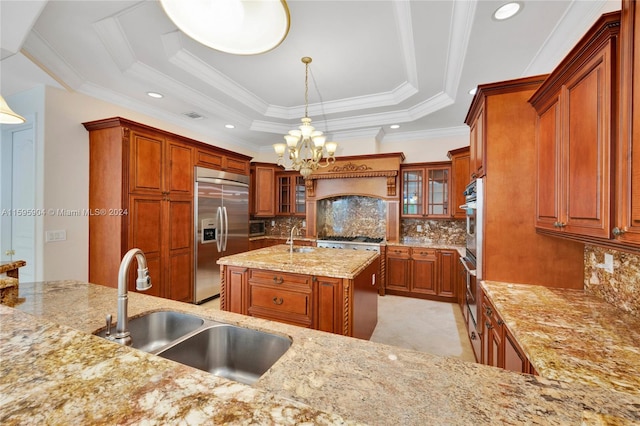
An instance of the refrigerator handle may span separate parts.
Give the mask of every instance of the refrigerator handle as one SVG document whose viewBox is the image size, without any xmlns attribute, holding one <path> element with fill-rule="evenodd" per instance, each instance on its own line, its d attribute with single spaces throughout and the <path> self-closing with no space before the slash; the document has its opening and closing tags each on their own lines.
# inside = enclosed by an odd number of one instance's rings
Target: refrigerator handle
<svg viewBox="0 0 640 426">
<path fill-rule="evenodd" d="M 222 250 L 222 240 L 224 233 L 224 228 L 222 215 L 222 211 L 221 207 L 217 207 L 216 217 L 216 221 L 218 225 L 218 230 L 216 238 L 216 243 L 218 251 L 219 252 L 223 251 Z"/>
<path fill-rule="evenodd" d="M 229 228 L 227 211 L 226 206 L 223 206 L 222 208 L 224 216 L 224 234 L 223 251 L 226 251 L 227 247 L 228 237 Z"/>
</svg>

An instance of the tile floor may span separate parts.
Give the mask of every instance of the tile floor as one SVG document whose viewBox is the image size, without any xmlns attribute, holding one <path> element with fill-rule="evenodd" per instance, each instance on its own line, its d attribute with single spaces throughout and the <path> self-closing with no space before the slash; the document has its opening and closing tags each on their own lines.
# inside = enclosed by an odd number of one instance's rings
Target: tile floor
<svg viewBox="0 0 640 426">
<path fill-rule="evenodd" d="M 467 336 L 463 317 L 457 304 L 446 303 L 398 296 L 387 295 L 379 297 L 378 323 L 370 341 L 421 351 L 438 355 L 455 357 L 466 361 L 475 362 L 472 348 Z M 204 302 L 203 306 L 219 309 L 220 305 L 219 298 Z"/>
</svg>

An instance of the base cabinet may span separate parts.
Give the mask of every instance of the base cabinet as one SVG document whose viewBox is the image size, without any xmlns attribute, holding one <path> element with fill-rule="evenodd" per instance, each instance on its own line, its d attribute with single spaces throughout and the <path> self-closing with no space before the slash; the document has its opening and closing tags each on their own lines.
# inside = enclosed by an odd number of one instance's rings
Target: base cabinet
<svg viewBox="0 0 640 426">
<path fill-rule="evenodd" d="M 388 246 L 386 253 L 386 272 L 385 293 L 427 299 L 450 302 L 457 302 L 458 293 L 456 283 L 458 282 L 456 270 L 459 256 L 456 250 L 437 249 L 418 247 L 396 246 Z"/>
<path fill-rule="evenodd" d="M 504 369 L 511 371 L 530 374 L 536 374 L 528 359 L 518 344 L 516 340 L 487 296 L 483 292 L 482 297 L 481 313 L 482 323 L 481 346 L 482 350 L 480 363 Z"/>
</svg>

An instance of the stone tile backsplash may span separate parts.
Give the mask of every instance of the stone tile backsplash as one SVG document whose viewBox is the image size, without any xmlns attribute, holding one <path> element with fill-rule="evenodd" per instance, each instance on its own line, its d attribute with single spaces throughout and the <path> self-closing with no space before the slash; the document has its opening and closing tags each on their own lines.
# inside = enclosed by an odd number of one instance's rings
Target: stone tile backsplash
<svg viewBox="0 0 640 426">
<path fill-rule="evenodd" d="M 317 204 L 317 233 L 319 237 L 335 235 L 342 236 L 364 236 L 380 238 L 384 238 L 386 234 L 386 219 L 387 205 L 385 201 L 377 198 L 353 195 L 355 196 L 344 196 L 320 200 Z"/>
<path fill-rule="evenodd" d="M 640 259 L 639 255 L 589 245 L 585 245 L 585 251 L 584 264 L 585 268 L 584 277 L 584 284 L 586 292 L 600 298 L 617 307 L 636 316 L 640 316 Z M 605 254 L 611 254 L 613 258 L 614 273 L 610 273 L 601 267 L 605 260 Z"/>
<path fill-rule="evenodd" d="M 466 225 L 465 221 L 457 220 L 431 220 L 409 219 L 403 219 L 401 222 L 401 238 L 408 239 L 421 243 L 435 243 L 466 246 Z"/>
</svg>

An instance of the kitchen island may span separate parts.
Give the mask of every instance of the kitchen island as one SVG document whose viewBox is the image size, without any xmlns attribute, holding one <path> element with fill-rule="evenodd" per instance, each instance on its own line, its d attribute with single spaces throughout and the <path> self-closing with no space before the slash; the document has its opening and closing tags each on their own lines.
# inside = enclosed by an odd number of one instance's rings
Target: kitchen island
<svg viewBox="0 0 640 426">
<path fill-rule="evenodd" d="M 640 419 L 640 396 L 591 385 L 562 382 L 375 343 L 136 293 L 129 294 L 129 312 L 131 316 L 164 309 L 193 313 L 209 319 L 289 336 L 293 342 L 291 348 L 252 386 L 243 385 L 130 348 L 124 347 L 89 334 L 104 326 L 104 314 L 116 311 L 117 289 L 75 281 L 21 283 L 20 298 L 25 300 L 15 308 L 0 307 L 0 423 L 5 424 L 140 424 L 221 424 L 377 424 L 381 425 L 502 424 L 629 424 Z"/>
<path fill-rule="evenodd" d="M 221 265 L 221 309 L 229 311 L 364 339 L 369 339 L 377 323 L 377 299 L 380 264 L 379 254 L 374 251 L 340 250 L 324 248 L 277 245 L 220 258 L 217 263 Z"/>
</svg>

